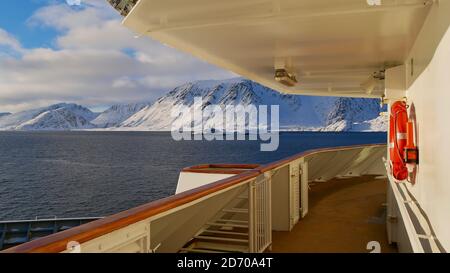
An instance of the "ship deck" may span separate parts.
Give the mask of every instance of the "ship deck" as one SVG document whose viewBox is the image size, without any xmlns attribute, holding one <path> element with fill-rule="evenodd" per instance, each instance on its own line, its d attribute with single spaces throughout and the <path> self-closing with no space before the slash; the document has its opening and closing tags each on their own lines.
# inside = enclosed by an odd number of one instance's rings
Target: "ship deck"
<svg viewBox="0 0 450 273">
<path fill-rule="evenodd" d="M 224 168 L 233 175 L 235 171 L 240 173 L 190 190 L 77 227 L 54 234 L 8 249 L 9 253 L 54 252 L 67 252 L 67 243 L 80 242 L 83 252 L 126 253 L 150 253 L 156 247 L 159 253 L 187 252 L 192 253 L 227 252 L 264 252 L 270 245 L 273 252 L 367 252 L 367 244 L 372 241 L 379 241 L 382 252 L 396 252 L 396 248 L 388 245 L 385 227 L 387 179 L 366 174 L 385 174 L 381 158 L 386 152 L 386 145 L 375 144 L 310 150 L 257 168 L 242 172 L 234 165 L 228 165 Z M 217 166 L 205 165 L 194 168 L 195 179 L 205 179 L 200 172 L 212 168 L 217 172 Z M 309 207 L 309 213 L 294 226 L 294 221 L 301 207 Z M 307 188 L 306 180 L 328 180 L 324 183 L 309 183 L 311 190 Z M 361 177 L 333 178 L 362 173 Z M 276 232 L 272 229 L 287 230 L 291 232 Z M 125 236 L 128 234 L 141 234 L 138 236 Z"/>
<path fill-rule="evenodd" d="M 344 252 L 351 252 L 355 253 L 368 252 L 367 245 L 369 241 L 378 241 L 381 246 L 381 252 L 397 252 L 396 247 L 388 244 L 385 221 L 386 217 L 386 210 L 383 205 L 386 201 L 387 179 L 370 176 L 363 176 L 354 178 L 334 179 L 325 183 L 312 183 L 309 195 L 309 213 L 289 232 L 273 232 L 273 239 L 272 252 L 317 253 L 331 252 L 335 253 Z"/>
</svg>

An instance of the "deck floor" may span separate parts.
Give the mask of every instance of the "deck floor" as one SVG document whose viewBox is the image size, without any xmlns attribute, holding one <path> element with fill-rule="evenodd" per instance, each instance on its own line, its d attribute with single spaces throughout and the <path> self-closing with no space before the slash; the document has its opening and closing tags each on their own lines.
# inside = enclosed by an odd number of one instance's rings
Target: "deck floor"
<svg viewBox="0 0 450 273">
<path fill-rule="evenodd" d="M 386 201 L 387 180 L 383 178 L 379 179 L 373 176 L 363 176 L 363 177 L 340 179 L 334 179 L 325 183 L 318 183 L 311 185 L 309 196 L 309 214 L 295 226 L 291 232 L 273 232 L 273 239 L 272 252 L 315 253 L 331 252 L 336 253 L 358 253 L 371 252 L 366 249 L 369 241 L 378 241 L 381 246 L 381 252 L 397 252 L 397 247 L 388 245 L 385 222 L 386 209 L 383 205 Z"/>
</svg>

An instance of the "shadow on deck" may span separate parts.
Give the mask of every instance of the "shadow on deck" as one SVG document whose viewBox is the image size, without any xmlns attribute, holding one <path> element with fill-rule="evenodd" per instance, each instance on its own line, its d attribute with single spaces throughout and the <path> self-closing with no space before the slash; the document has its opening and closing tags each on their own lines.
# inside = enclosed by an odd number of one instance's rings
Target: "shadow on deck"
<svg viewBox="0 0 450 273">
<path fill-rule="evenodd" d="M 312 183 L 309 195 L 309 214 L 297 224 L 291 232 L 273 232 L 272 252 L 317 253 L 331 252 L 336 253 L 341 252 L 348 253 L 355 252 L 359 253 L 370 252 L 367 248 L 367 244 L 372 241 L 380 242 L 382 252 L 397 252 L 396 247 L 388 244 L 386 229 L 386 211 L 383 205 L 386 201 L 387 180 L 384 178 L 378 179 L 372 175 L 354 178 L 334 179 L 324 183 Z"/>
</svg>

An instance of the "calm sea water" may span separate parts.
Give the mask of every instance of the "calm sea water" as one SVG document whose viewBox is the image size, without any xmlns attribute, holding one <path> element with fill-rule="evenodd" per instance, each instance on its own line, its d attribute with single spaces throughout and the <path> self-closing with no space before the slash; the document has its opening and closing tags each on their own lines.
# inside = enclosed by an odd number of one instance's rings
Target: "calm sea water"
<svg viewBox="0 0 450 273">
<path fill-rule="evenodd" d="M 173 141 L 169 133 L 141 132 L 0 132 L 0 220 L 34 219 L 36 217 L 72 217 L 105 216 L 174 194 L 180 169 L 189 166 L 205 163 L 268 163 L 299 152 L 315 148 L 370 143 L 385 143 L 387 134 L 381 133 L 318 133 L 314 132 L 294 133 L 281 133 L 280 138 L 280 148 L 274 152 L 259 152 L 260 143 L 256 141 L 185 141 L 179 142 Z"/>
</svg>

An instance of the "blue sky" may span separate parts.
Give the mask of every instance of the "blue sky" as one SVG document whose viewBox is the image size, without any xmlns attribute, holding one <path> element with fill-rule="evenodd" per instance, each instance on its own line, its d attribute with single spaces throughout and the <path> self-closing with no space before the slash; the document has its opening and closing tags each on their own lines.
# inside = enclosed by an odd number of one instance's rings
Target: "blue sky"
<svg viewBox="0 0 450 273">
<path fill-rule="evenodd" d="M 44 28 L 32 27 L 28 21 L 28 20 L 36 10 L 46 5 L 51 1 L 39 0 L 18 0 L 14 1 L 3 1 L 6 3 L 2 3 L 2 9 L 0 9 L 0 27 L 10 33 L 14 34 L 24 47 L 30 48 L 37 47 L 48 47 L 52 46 L 51 42 L 57 36 L 58 32 L 51 28 Z"/>
<path fill-rule="evenodd" d="M 61 102 L 72 102 L 82 104 L 96 110 L 100 110 L 112 104 L 154 100 L 175 87 L 186 82 L 204 79 L 226 79 L 235 75 L 145 37 L 136 39 L 134 34 L 120 24 L 121 16 L 104 0 L 81 0 L 81 6 L 71 6 L 62 0 L 17 0 L 3 2 L 0 11 L 0 112 L 14 112 Z"/>
</svg>

